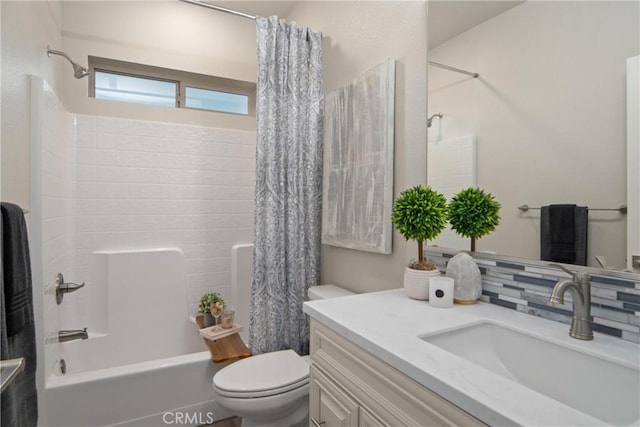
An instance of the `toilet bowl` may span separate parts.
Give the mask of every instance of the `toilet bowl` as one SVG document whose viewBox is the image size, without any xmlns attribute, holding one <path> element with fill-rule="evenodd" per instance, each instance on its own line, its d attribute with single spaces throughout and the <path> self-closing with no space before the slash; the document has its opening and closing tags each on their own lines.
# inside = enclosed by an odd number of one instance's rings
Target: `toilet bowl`
<svg viewBox="0 0 640 427">
<path fill-rule="evenodd" d="M 243 426 L 290 426 L 307 423 L 308 411 L 309 371 L 308 357 L 302 357 L 290 349 L 258 355 L 238 361 L 220 370 L 213 378 L 213 386 L 218 404 L 243 419 Z"/>
<path fill-rule="evenodd" d="M 218 371 L 213 378 L 213 387 L 217 403 L 232 413 L 242 418 L 242 427 L 260 426 L 267 427 L 307 426 L 309 411 L 308 397 L 309 389 L 309 356 L 300 356 L 292 350 L 283 350 L 274 352 L 266 353 L 240 360 Z M 354 293 L 333 285 L 324 285 L 310 288 L 308 294 L 310 300 L 321 299 L 350 295 Z"/>
</svg>

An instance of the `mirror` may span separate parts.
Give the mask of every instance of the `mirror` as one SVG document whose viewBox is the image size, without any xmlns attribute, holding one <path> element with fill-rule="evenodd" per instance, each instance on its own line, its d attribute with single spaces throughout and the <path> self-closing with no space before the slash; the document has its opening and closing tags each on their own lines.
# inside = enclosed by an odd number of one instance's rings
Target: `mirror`
<svg viewBox="0 0 640 427">
<path fill-rule="evenodd" d="M 476 250 L 535 260 L 540 260 L 540 209 L 519 210 L 522 204 L 534 208 L 552 204 L 574 204 L 589 207 L 588 226 L 587 266 L 599 267 L 596 255 L 610 268 L 625 269 L 626 263 L 627 216 L 617 209 L 626 203 L 626 152 L 627 148 L 626 77 L 627 58 L 639 55 L 638 2 L 470 1 L 429 1 L 429 61 L 479 73 L 479 78 L 431 66 L 428 77 L 428 115 L 443 114 L 433 118 L 429 131 L 428 184 L 442 183 L 441 169 L 450 174 L 448 196 L 455 194 L 455 186 L 468 183 L 453 170 L 459 166 L 477 186 L 492 194 L 501 205 L 501 221 L 496 230 L 476 241 Z M 469 240 L 445 233 L 431 244 L 469 250 Z M 468 165 L 451 165 L 451 159 L 460 163 L 462 154 L 447 142 L 469 140 Z"/>
</svg>

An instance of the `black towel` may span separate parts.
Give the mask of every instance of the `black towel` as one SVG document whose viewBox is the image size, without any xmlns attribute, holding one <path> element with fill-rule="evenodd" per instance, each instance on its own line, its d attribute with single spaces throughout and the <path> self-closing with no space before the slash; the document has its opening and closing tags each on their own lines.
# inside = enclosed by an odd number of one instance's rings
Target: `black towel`
<svg viewBox="0 0 640 427">
<path fill-rule="evenodd" d="M 31 273 L 26 222 L 21 208 L 14 204 L 1 202 L 2 219 L 2 257 L 3 269 L 7 335 L 11 337 L 22 331 L 33 318 Z"/>
<path fill-rule="evenodd" d="M 541 259 L 543 260 L 581 265 L 586 265 L 588 212 L 587 208 L 569 204 L 544 206 L 541 210 Z"/>
<path fill-rule="evenodd" d="M 549 205 L 549 212 L 550 236 L 551 245 L 550 254 L 552 259 L 557 261 L 571 263 L 575 262 L 576 255 L 575 244 L 575 223 L 574 218 L 576 205 Z"/>
<path fill-rule="evenodd" d="M 1 394 L 1 426 L 36 427 L 38 418 L 36 380 L 35 382 L 36 362 L 35 328 L 33 313 L 33 299 L 29 250 L 26 224 L 22 209 L 17 205 L 1 202 L 0 228 L 2 235 L 0 274 L 0 359 L 4 360 L 24 357 L 26 362 L 25 368 Z"/>
</svg>

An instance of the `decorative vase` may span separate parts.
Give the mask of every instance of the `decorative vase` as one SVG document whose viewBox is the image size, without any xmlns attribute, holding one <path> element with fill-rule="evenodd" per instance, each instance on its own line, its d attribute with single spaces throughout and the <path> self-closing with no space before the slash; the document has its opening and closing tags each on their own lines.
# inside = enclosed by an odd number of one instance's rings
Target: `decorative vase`
<svg viewBox="0 0 640 427">
<path fill-rule="evenodd" d="M 429 300 L 429 278 L 439 276 L 442 274 L 437 270 L 418 270 L 407 267 L 406 266 L 404 276 L 404 288 L 406 293 L 410 298 L 420 300 Z"/>
<path fill-rule="evenodd" d="M 215 319 L 210 313 L 207 313 L 203 314 L 203 319 L 204 327 L 209 327 L 215 325 Z"/>
<path fill-rule="evenodd" d="M 458 253 L 447 264 L 446 276 L 454 279 L 454 302 L 458 304 L 475 304 L 482 293 L 482 281 L 480 271 L 474 259 L 466 253 Z"/>
</svg>

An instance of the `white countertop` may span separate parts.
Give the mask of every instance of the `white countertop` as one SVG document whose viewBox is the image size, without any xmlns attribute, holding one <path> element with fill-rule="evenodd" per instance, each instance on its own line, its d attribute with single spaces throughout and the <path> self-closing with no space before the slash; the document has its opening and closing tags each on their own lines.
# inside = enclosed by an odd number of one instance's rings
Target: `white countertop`
<svg viewBox="0 0 640 427">
<path fill-rule="evenodd" d="M 408 298 L 402 289 L 391 290 L 304 303 L 304 312 L 320 322 L 489 425 L 568 426 L 588 426 L 605 425 L 601 421 L 461 358 L 418 338 L 419 335 L 430 334 L 485 320 L 500 324 L 595 355 L 630 366 L 637 366 L 640 362 L 640 346 L 596 332 L 594 341 L 581 341 L 568 337 L 569 325 L 556 322 L 481 302 L 474 305 L 458 305 L 445 309 L 431 307 L 427 301 L 419 301 Z"/>
</svg>

